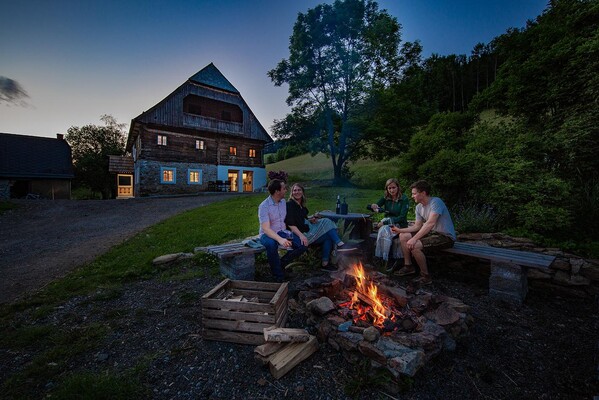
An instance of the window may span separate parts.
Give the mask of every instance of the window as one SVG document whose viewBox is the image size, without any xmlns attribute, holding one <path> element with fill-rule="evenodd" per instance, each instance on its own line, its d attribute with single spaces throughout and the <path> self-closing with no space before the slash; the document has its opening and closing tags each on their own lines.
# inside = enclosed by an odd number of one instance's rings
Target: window
<svg viewBox="0 0 599 400">
<path fill-rule="evenodd" d="M 167 144 L 167 136 L 163 135 L 158 135 L 157 138 L 157 144 L 159 145 L 166 146 Z"/>
<path fill-rule="evenodd" d="M 234 146 L 230 146 L 229 149 L 229 154 L 235 156 L 237 155 L 237 148 Z"/>
<path fill-rule="evenodd" d="M 221 114 L 221 119 L 224 121 L 231 121 L 231 112 L 229 111 L 222 111 Z"/>
<path fill-rule="evenodd" d="M 256 150 L 251 148 L 249 150 L 249 157 L 251 158 L 255 158 L 256 156 Z"/>
<path fill-rule="evenodd" d="M 205 145 L 203 140 L 196 140 L 195 143 L 195 148 L 199 150 L 204 150 L 205 146 L 204 148 Z"/>
<path fill-rule="evenodd" d="M 188 172 L 188 184 L 198 184 L 198 185 L 202 183 L 202 177 L 201 170 L 193 169 L 189 169 Z"/>
<path fill-rule="evenodd" d="M 165 184 L 175 184 L 176 182 L 176 169 L 174 168 L 161 167 L 161 172 L 160 183 Z"/>
</svg>

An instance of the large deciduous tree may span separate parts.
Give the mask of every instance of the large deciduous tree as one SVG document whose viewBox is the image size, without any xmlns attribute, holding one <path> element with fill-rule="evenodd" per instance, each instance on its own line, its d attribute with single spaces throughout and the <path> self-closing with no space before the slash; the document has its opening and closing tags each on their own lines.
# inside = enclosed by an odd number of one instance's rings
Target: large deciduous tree
<svg viewBox="0 0 599 400">
<path fill-rule="evenodd" d="M 373 89 L 386 87 L 396 78 L 400 68 L 400 58 L 398 52 L 400 40 L 400 26 L 395 18 L 390 16 L 385 10 L 379 10 L 377 2 L 360 0 L 337 0 L 332 5 L 322 4 L 299 14 L 290 39 L 289 58 L 281 61 L 268 75 L 277 87 L 287 82 L 289 86 L 288 104 L 293 106 L 292 113 L 283 120 L 275 123 L 275 134 L 280 137 L 308 137 L 332 158 L 335 180 L 341 180 L 344 165 L 352 156 L 352 152 L 360 146 L 361 134 L 352 122 L 361 105 Z"/>
<path fill-rule="evenodd" d="M 65 138 L 71 147 L 75 174 L 75 180 L 77 184 L 88 187 L 94 192 L 100 192 L 104 199 L 111 198 L 112 194 L 113 180 L 108 170 L 109 155 L 121 155 L 125 154 L 126 137 L 125 124 L 119 124 L 113 116 L 103 115 L 99 118 L 105 124 L 104 126 L 88 125 L 81 127 L 69 127 Z"/>
</svg>

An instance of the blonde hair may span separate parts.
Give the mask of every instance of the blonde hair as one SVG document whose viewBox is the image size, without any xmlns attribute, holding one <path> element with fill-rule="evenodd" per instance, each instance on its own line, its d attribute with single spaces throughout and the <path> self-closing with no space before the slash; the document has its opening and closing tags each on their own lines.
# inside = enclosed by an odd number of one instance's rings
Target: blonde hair
<svg viewBox="0 0 599 400">
<path fill-rule="evenodd" d="M 391 178 L 386 181 L 385 186 L 385 199 L 389 199 L 393 200 L 389 192 L 388 191 L 388 186 L 393 183 L 398 187 L 398 191 L 397 195 L 398 199 L 400 198 L 402 194 L 402 190 L 400 185 L 397 179 L 393 178 Z"/>
<path fill-rule="evenodd" d="M 289 196 L 289 200 L 294 200 L 293 195 L 293 191 L 294 187 L 299 187 L 302 191 L 301 203 L 300 204 L 301 206 L 305 206 L 307 199 L 305 195 L 305 191 L 304 187 L 300 184 L 298 183 L 294 183 L 291 187 Z"/>
</svg>

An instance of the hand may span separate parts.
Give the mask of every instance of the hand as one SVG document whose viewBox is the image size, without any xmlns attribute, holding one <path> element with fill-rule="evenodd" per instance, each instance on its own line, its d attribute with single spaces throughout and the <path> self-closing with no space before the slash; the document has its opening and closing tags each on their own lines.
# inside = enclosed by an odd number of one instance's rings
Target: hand
<svg viewBox="0 0 599 400">
<path fill-rule="evenodd" d="M 380 208 L 378 205 L 379 204 L 374 203 L 370 205 L 372 206 L 371 207 L 373 211 L 378 212 L 379 212 Z"/>
<path fill-rule="evenodd" d="M 380 228 L 384 225 L 382 221 L 377 224 L 377 228 Z"/>
<path fill-rule="evenodd" d="M 412 238 L 407 241 L 407 246 L 409 250 L 413 250 L 415 247 L 418 241 L 413 238 Z"/>
<path fill-rule="evenodd" d="M 283 247 L 288 248 L 292 247 L 292 242 L 289 240 L 282 238 L 278 241 L 279 245 Z"/>
<path fill-rule="evenodd" d="M 394 225 L 392 226 L 391 227 L 391 231 L 395 234 L 397 234 L 401 233 L 400 230 L 400 228 Z"/>
<path fill-rule="evenodd" d="M 308 240 L 305 235 L 302 234 L 300 237 L 300 238 L 302 245 L 307 246 L 308 246 Z"/>
</svg>

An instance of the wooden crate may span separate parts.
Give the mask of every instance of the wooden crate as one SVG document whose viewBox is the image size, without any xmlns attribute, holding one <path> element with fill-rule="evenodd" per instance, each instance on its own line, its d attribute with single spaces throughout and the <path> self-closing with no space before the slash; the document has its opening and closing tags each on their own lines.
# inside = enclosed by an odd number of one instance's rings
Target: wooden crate
<svg viewBox="0 0 599 400">
<path fill-rule="evenodd" d="M 204 339 L 223 341 L 245 344 L 259 345 L 265 343 L 263 329 L 270 326 L 283 327 L 286 321 L 287 313 L 288 283 L 277 283 L 235 280 L 225 279 L 202 297 L 201 305 L 202 311 L 202 321 L 203 329 L 202 334 Z M 224 299 L 226 294 L 241 295 L 253 301 L 236 301 Z"/>
</svg>

